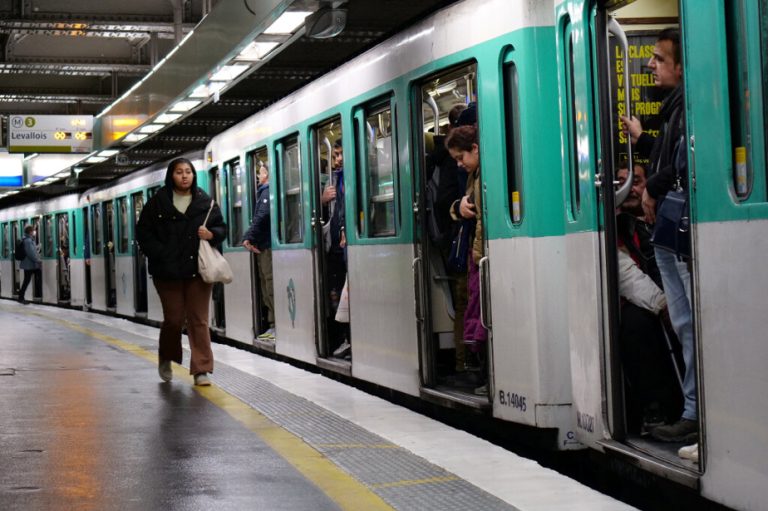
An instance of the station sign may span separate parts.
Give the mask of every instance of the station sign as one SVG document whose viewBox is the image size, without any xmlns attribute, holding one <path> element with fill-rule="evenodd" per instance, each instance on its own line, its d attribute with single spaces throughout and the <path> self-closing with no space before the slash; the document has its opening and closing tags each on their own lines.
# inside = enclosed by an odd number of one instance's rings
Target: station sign
<svg viewBox="0 0 768 511">
<path fill-rule="evenodd" d="M 8 122 L 8 152 L 15 153 L 92 153 L 93 141 L 93 115 L 10 115 Z"/>
</svg>

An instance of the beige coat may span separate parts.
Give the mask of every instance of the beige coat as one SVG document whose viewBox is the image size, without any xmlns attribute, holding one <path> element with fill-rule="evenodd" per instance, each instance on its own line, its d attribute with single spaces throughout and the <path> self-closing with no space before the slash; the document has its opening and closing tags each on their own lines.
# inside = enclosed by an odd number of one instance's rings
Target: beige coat
<svg viewBox="0 0 768 511">
<path fill-rule="evenodd" d="M 469 197 L 476 207 L 476 223 L 472 248 L 473 263 L 478 264 L 484 255 L 484 245 L 482 221 L 482 194 L 480 174 L 480 167 L 476 170 L 468 175 L 465 196 Z M 451 217 L 456 221 L 463 219 L 459 213 L 460 204 L 461 200 L 457 200 L 451 205 L 450 212 Z"/>
</svg>

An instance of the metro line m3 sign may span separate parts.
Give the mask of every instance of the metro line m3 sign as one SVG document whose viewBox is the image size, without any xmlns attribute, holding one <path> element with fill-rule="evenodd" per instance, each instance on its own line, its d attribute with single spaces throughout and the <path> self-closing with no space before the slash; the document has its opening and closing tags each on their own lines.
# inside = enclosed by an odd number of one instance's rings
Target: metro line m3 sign
<svg viewBox="0 0 768 511">
<path fill-rule="evenodd" d="M 8 151 L 12 153 L 91 153 L 93 144 L 93 115 L 10 115 L 8 122 Z"/>
</svg>

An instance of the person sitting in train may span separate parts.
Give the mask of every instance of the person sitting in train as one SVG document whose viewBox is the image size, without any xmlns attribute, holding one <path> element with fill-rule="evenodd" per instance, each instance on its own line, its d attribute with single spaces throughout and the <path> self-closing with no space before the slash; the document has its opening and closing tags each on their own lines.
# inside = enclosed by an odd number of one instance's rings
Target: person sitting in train
<svg viewBox="0 0 768 511">
<path fill-rule="evenodd" d="M 660 32 L 648 65 L 652 72 L 655 85 L 669 92 L 662 104 L 661 115 L 664 122 L 658 137 L 643 132 L 642 125 L 638 118 L 622 116 L 623 131 L 628 134 L 641 157 L 650 158 L 649 174 L 646 188 L 642 198 L 642 205 L 648 223 L 654 223 L 657 210 L 669 192 L 680 188 L 687 195 L 688 186 L 685 117 L 683 79 L 683 70 L 680 45 L 680 31 L 670 28 Z M 687 261 L 678 260 L 676 255 L 662 248 L 655 247 L 655 256 L 661 275 L 668 304 L 670 319 L 683 350 L 683 357 L 685 364 L 683 413 L 675 423 L 657 427 L 650 433 L 654 438 L 667 442 L 695 442 L 698 438 L 698 419 L 695 346 L 691 300 L 691 276 Z M 683 151 L 677 151 L 682 143 Z M 678 162 L 677 154 L 682 156 Z"/>
<path fill-rule="evenodd" d="M 487 347 L 488 333 L 481 320 L 479 284 L 479 263 L 484 255 L 484 246 L 482 216 L 482 205 L 478 127 L 473 123 L 469 125 L 463 125 L 451 131 L 446 140 L 445 144 L 451 155 L 468 174 L 465 196 L 453 203 L 450 209 L 451 216 L 456 220 L 474 220 L 475 226 L 470 230 L 471 250 L 467 258 L 468 274 L 467 278 L 468 302 L 464 317 L 464 341 L 470 351 L 479 355 L 484 373 L 487 365 Z M 474 390 L 477 395 L 487 395 L 488 390 L 487 382 Z M 466 119 L 470 116 L 476 116 L 476 109 L 467 108 L 460 116 Z"/>
<path fill-rule="evenodd" d="M 163 321 L 160 329 L 158 371 L 162 380 L 169 382 L 173 376 L 171 362 L 182 363 L 182 329 L 186 325 L 191 353 L 190 370 L 196 386 L 210 386 L 208 374 L 212 372 L 214 363 L 209 330 L 209 314 L 213 285 L 203 281 L 199 274 L 198 259 L 200 240 L 208 240 L 213 245 L 220 245 L 226 237 L 227 228 L 219 207 L 197 184 L 197 174 L 191 161 L 185 158 L 177 158 L 170 162 L 165 179 L 165 185 L 152 196 L 142 210 L 136 229 L 136 237 L 142 251 L 148 259 L 148 268 L 161 301 L 163 312 Z"/>
<path fill-rule="evenodd" d="M 269 327 L 256 338 L 263 340 L 275 340 L 275 328 L 273 283 L 271 237 L 269 178 L 269 171 L 263 163 L 257 172 L 258 184 L 257 195 L 253 218 L 251 225 L 243 237 L 242 245 L 257 256 L 257 262 L 261 295 L 268 312 L 268 318 Z"/>
<path fill-rule="evenodd" d="M 19 268 L 24 271 L 24 276 L 22 284 L 19 290 L 18 301 L 22 304 L 26 304 L 25 294 L 28 286 L 33 277 L 35 278 L 34 290 L 41 286 L 40 282 L 42 277 L 42 261 L 39 254 L 37 244 L 35 243 L 36 229 L 34 225 L 30 224 L 25 226 L 24 231 L 24 235 L 22 240 L 25 254 L 26 257 L 19 263 Z"/>
<path fill-rule="evenodd" d="M 641 199 L 646 184 L 645 169 L 641 164 L 634 164 L 633 183 L 629 194 L 619 207 L 616 219 L 617 226 L 619 294 L 621 298 L 620 325 L 619 336 L 622 364 L 628 390 L 627 407 L 630 430 L 639 430 L 643 435 L 677 415 L 682 403 L 682 395 L 674 373 L 676 361 L 673 356 L 659 316 L 667 313 L 666 299 L 661 286 L 661 280 L 650 241 L 652 229 L 644 220 Z M 625 162 L 618 167 L 617 178 L 622 186 L 630 174 Z"/>
<path fill-rule="evenodd" d="M 464 329 L 464 313 L 467 303 L 466 269 L 457 271 L 448 267 L 447 263 L 451 242 L 458 228 L 458 223 L 454 221 L 450 214 L 450 207 L 456 200 L 460 200 L 466 187 L 467 174 L 465 170 L 458 167 L 456 160 L 452 158 L 445 145 L 445 135 L 434 136 L 434 148 L 426 155 L 427 182 L 427 204 L 429 219 L 429 235 L 432 242 L 436 245 L 451 280 L 451 290 L 454 313 L 455 374 L 460 375 L 466 371 L 466 359 L 463 333 Z M 446 136 L 457 126 L 460 115 L 468 106 L 459 103 L 448 112 L 448 124 Z M 465 122 L 475 123 L 465 117 Z"/>
<path fill-rule="evenodd" d="M 323 190 L 321 201 L 324 206 L 334 202 L 330 219 L 330 246 L 326 248 L 327 256 L 326 261 L 329 296 L 329 337 L 333 356 L 337 358 L 347 358 L 351 353 L 349 323 L 341 323 L 335 319 L 347 275 L 345 217 L 345 196 L 342 140 L 338 138 L 333 145 L 333 165 L 332 182 Z"/>
</svg>

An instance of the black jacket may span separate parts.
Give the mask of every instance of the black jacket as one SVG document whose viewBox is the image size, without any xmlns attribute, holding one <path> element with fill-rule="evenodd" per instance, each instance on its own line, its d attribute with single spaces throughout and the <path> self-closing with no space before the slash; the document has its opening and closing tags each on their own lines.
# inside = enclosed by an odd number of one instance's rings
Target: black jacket
<svg viewBox="0 0 768 511">
<path fill-rule="evenodd" d="M 198 261 L 199 239 L 197 231 L 204 221 L 211 204 L 211 198 L 203 191 L 195 187 L 193 191 L 193 198 L 185 213 L 181 213 L 174 207 L 172 197 L 173 193 L 172 188 L 167 185 L 158 191 L 147 203 L 141 213 L 136 231 L 136 236 L 142 251 L 149 260 L 149 272 L 154 278 L 162 280 L 176 280 L 194 278 L 198 273 Z M 226 235 L 226 227 L 219 206 L 214 205 L 206 226 L 215 235 L 210 242 L 213 246 L 221 244 Z"/>
<path fill-rule="evenodd" d="M 251 225 L 242 239 L 248 241 L 260 250 L 265 250 L 271 248 L 270 202 L 269 189 L 269 184 L 259 185 L 253 219 Z"/>
<path fill-rule="evenodd" d="M 687 165 L 684 163 L 676 167 L 675 160 L 677 149 L 681 142 L 684 144 L 685 124 L 683 84 L 679 84 L 662 103 L 661 113 L 663 124 L 658 138 L 656 138 L 644 132 L 639 138 L 636 147 L 641 156 L 650 158 L 650 165 L 646 187 L 649 195 L 657 200 L 674 188 L 678 171 L 680 172 L 681 184 L 684 189 L 688 188 Z M 686 159 L 687 152 L 683 144 L 680 154 Z"/>
</svg>

